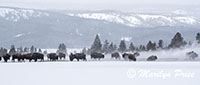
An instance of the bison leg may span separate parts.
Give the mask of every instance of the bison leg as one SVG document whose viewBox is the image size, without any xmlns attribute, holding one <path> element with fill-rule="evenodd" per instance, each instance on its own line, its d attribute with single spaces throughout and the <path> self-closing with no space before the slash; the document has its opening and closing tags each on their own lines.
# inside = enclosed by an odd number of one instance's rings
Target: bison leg
<svg viewBox="0 0 200 85">
<path fill-rule="evenodd" d="M 5 62 L 7 62 L 7 59 L 4 59 Z"/>
<path fill-rule="evenodd" d="M 35 62 L 37 62 L 37 59 L 34 59 Z"/>
<path fill-rule="evenodd" d="M 12 62 L 15 62 L 15 58 L 12 58 Z"/>
<path fill-rule="evenodd" d="M 70 61 L 73 61 L 73 58 L 70 58 Z"/>
<path fill-rule="evenodd" d="M 44 57 L 43 59 L 40 60 L 43 61 L 44 61 Z"/>
<path fill-rule="evenodd" d="M 18 58 L 18 62 L 20 62 L 22 60 Z"/>
</svg>

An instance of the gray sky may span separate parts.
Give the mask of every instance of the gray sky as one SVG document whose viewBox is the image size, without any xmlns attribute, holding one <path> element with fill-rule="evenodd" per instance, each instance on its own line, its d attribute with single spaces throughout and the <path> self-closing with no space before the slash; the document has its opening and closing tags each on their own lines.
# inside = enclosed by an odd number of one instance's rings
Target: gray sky
<svg viewBox="0 0 200 85">
<path fill-rule="evenodd" d="M 159 6 L 157 7 L 167 6 L 174 5 L 172 6 L 187 5 L 191 5 L 189 6 L 196 5 L 200 5 L 200 0 L 0 0 L 0 6 L 11 6 L 18 7 L 29 8 L 46 9 L 103 9 L 101 10 L 108 9 L 129 9 L 133 7 L 150 7 Z"/>
</svg>

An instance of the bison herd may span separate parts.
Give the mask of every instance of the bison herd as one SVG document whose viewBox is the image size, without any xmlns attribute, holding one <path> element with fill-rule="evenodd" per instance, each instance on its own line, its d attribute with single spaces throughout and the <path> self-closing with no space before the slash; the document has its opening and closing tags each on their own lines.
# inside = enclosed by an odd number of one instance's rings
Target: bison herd
<svg viewBox="0 0 200 85">
<path fill-rule="evenodd" d="M 45 55 L 41 53 L 32 53 L 22 54 L 18 53 L 11 55 L 7 53 L 1 56 L 0 57 L 0 61 L 8 62 L 9 60 L 13 62 L 17 61 L 19 62 L 23 62 L 27 61 L 32 62 L 32 61 L 36 62 L 38 61 L 43 62 L 44 60 Z M 120 60 L 120 58 L 123 58 L 124 60 L 131 61 L 137 61 L 137 57 L 140 56 L 140 53 L 137 52 L 133 53 L 123 53 L 120 57 L 120 53 L 119 52 L 115 52 L 111 54 L 111 58 Z M 50 53 L 46 55 L 47 59 L 47 61 L 52 61 L 65 60 L 66 58 L 66 54 L 62 53 Z M 82 60 L 83 61 L 87 61 L 86 54 L 82 53 L 74 53 L 76 54 L 71 53 L 69 56 L 69 60 L 72 61 L 76 60 L 78 61 Z M 105 58 L 105 55 L 103 53 L 93 52 L 95 53 L 91 53 L 90 57 L 92 58 L 90 59 L 96 60 L 100 60 Z M 191 60 L 193 60 L 198 57 L 198 54 L 193 51 L 186 53 L 186 56 Z M 148 61 L 155 61 L 159 58 L 155 55 L 153 55 L 149 57 L 145 60 Z"/>
</svg>

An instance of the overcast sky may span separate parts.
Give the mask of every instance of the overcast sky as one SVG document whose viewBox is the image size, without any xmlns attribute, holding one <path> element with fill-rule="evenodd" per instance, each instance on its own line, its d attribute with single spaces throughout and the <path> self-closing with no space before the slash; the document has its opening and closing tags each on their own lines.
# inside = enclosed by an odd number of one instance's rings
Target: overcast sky
<svg viewBox="0 0 200 85">
<path fill-rule="evenodd" d="M 7 6 L 20 7 L 29 8 L 46 9 L 118 9 L 122 8 L 125 9 L 129 9 L 133 7 L 146 7 L 161 6 L 159 7 L 166 6 L 172 6 L 170 5 L 177 6 L 190 5 L 190 6 L 194 5 L 196 6 L 200 5 L 200 0 L 0 0 L 0 6 Z"/>
</svg>

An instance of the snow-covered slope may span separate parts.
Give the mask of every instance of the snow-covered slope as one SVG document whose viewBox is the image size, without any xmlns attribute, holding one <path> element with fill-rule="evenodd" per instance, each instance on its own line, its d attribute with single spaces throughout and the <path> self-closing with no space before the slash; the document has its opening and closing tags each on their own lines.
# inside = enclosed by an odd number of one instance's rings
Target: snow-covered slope
<svg viewBox="0 0 200 85">
<path fill-rule="evenodd" d="M 6 20 L 15 21 L 15 22 L 21 19 L 26 19 L 38 17 L 48 16 L 48 13 L 38 11 L 34 10 L 27 9 L 23 9 L 9 8 L 0 8 L 0 18 L 2 18 Z"/>
<path fill-rule="evenodd" d="M 149 27 L 166 26 L 192 26 L 199 25 L 200 23 L 198 18 L 196 17 L 191 16 L 175 15 L 171 15 L 153 14 L 141 14 L 131 13 L 127 14 L 123 13 L 109 13 L 97 12 L 91 13 L 92 12 L 88 13 L 68 13 L 67 15 L 73 16 L 77 16 L 79 17 L 93 19 L 100 20 L 104 20 L 110 22 L 122 24 L 133 27 Z"/>
<path fill-rule="evenodd" d="M 167 45 L 176 32 L 181 32 L 187 41 L 193 41 L 196 34 L 199 30 L 199 21 L 194 17 L 187 16 L 189 17 L 183 16 L 170 16 L 147 14 L 138 14 L 114 12 L 104 12 L 100 13 L 92 12 L 89 14 L 81 12 L 76 13 L 70 12 L 63 12 L 42 10 L 26 9 L 22 8 L 0 7 L 0 46 L 10 48 L 10 45 L 23 46 L 29 46 L 34 45 L 41 48 L 57 48 L 59 43 L 66 43 L 67 47 L 73 48 L 74 47 L 86 47 L 90 46 L 93 41 L 96 34 L 100 34 L 102 42 L 107 39 L 111 42 L 118 44 L 121 39 L 125 39 L 128 45 L 132 41 L 135 45 L 146 44 L 150 40 L 157 42 L 159 39 L 163 39 Z"/>
</svg>

